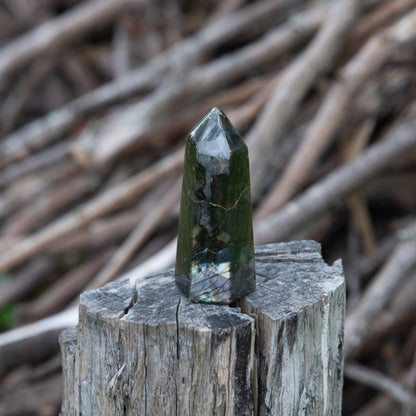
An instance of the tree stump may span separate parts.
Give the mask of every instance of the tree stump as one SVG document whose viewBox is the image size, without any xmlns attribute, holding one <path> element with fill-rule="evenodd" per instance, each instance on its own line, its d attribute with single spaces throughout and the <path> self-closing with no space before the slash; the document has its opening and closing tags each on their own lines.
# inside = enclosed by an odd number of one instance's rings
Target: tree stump
<svg viewBox="0 0 416 416">
<path fill-rule="evenodd" d="M 81 295 L 78 327 L 64 331 L 60 339 L 63 356 L 64 384 L 62 416 L 85 415 L 187 415 L 192 416 L 215 415 L 340 415 L 343 377 L 343 328 L 345 308 L 345 289 L 341 262 L 329 266 L 322 260 L 319 244 L 309 241 L 262 245 L 256 248 L 257 289 L 234 306 L 191 303 L 176 286 L 173 270 L 137 280 L 133 288 L 126 282 L 117 282 Z"/>
</svg>

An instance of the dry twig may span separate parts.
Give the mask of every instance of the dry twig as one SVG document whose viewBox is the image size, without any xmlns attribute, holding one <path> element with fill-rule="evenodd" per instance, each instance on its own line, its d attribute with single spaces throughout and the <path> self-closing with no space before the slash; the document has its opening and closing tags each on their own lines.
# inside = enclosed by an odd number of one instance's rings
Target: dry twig
<svg viewBox="0 0 416 416">
<path fill-rule="evenodd" d="M 344 355 L 347 360 L 357 355 L 370 333 L 370 329 L 375 319 L 387 304 L 407 276 L 409 271 L 416 265 L 416 239 L 414 238 L 407 241 L 400 242 L 382 269 L 373 280 L 369 288 L 366 290 L 355 309 L 348 314 L 345 324 L 345 342 Z"/>
<path fill-rule="evenodd" d="M 8 270 L 40 252 L 64 236 L 78 229 L 96 219 L 114 210 L 121 205 L 131 200 L 147 190 L 162 178 L 180 169 L 183 163 L 183 150 L 182 148 L 144 171 L 93 199 L 79 208 L 67 214 L 27 239 L 22 241 L 4 253 L 0 255 L 0 272 Z"/>
<path fill-rule="evenodd" d="M 346 166 L 338 168 L 325 178 L 313 185 L 307 190 L 278 211 L 257 224 L 256 239 L 258 243 L 277 241 L 285 239 L 332 206 L 336 202 L 361 186 L 368 179 L 387 166 L 391 161 L 404 155 L 416 147 L 416 137 L 414 133 L 416 122 L 411 119 L 402 122 L 389 132 L 385 138 L 371 147 L 359 157 Z"/>
<path fill-rule="evenodd" d="M 41 285 L 45 284 L 45 276 L 51 275 L 52 272 L 56 271 L 58 265 L 57 261 L 52 258 L 46 257 L 38 257 L 21 270 L 6 284 L 2 286 L 0 293 L 0 309 L 9 304 L 21 299 L 21 298 L 30 294 Z"/>
<path fill-rule="evenodd" d="M 0 12 L 0 36 L 6 51 L 15 53 L 15 63 L 0 63 L 0 79 L 14 78 L 18 82 L 1 91 L 0 111 L 10 126 L 23 126 L 0 142 L 0 217 L 3 236 L 0 240 L 0 285 L 0 307 L 10 303 L 17 316 L 29 319 L 45 318 L 0 335 L 0 374 L 24 363 L 36 365 L 58 351 L 57 333 L 78 321 L 76 307 L 46 318 L 70 303 L 96 277 L 94 287 L 112 279 L 133 281 L 174 265 L 176 241 L 163 246 L 173 237 L 178 214 L 177 191 L 170 189 L 181 169 L 184 149 L 174 152 L 193 124 L 214 106 L 221 106 L 243 135 L 248 129 L 253 172 L 252 190 L 257 210 L 264 202 L 261 188 L 271 189 L 273 180 L 287 164 L 303 137 L 319 136 L 323 162 L 313 167 L 314 154 L 296 172 L 305 191 L 274 214 L 254 223 L 258 243 L 306 236 L 321 240 L 326 259 L 343 258 L 348 285 L 347 358 L 360 356 L 365 366 L 380 370 L 397 380 L 366 381 L 383 392 L 389 382 L 394 395 L 404 402 L 415 383 L 409 373 L 416 344 L 415 317 L 415 270 L 410 235 L 394 232 L 415 221 L 416 200 L 414 193 L 416 150 L 415 104 L 407 113 L 405 107 L 415 100 L 414 49 L 414 27 L 402 24 L 413 19 L 416 0 L 368 0 L 314 1 L 260 0 L 239 8 L 240 0 L 211 1 L 209 6 L 193 2 L 169 4 L 139 0 L 117 2 L 116 10 L 136 4 L 144 13 L 110 17 L 99 31 L 86 27 L 86 15 L 72 29 L 55 26 L 85 7 L 103 7 L 113 1 L 42 0 L 37 8 L 23 0 L 5 0 Z M 374 414 L 392 416 L 398 404 L 384 393 L 383 405 L 361 399 L 370 389 L 347 381 L 345 393 L 345 414 Z M 56 371 L 14 371 L 0 381 L 0 396 L 14 391 L 38 394 L 34 382 L 55 375 Z M 52 38 L 34 39 L 35 52 L 27 54 L 29 43 L 22 49 L 9 49 L 34 33 L 41 33 L 44 27 L 69 35 L 57 40 L 60 51 L 44 49 Z M 363 237 L 361 245 L 354 227 L 349 226 L 348 207 Z M 89 188 L 97 193 L 79 207 Z M 371 263 L 361 248 L 370 253 L 379 252 Z M 303 168 L 310 164 L 307 180 L 302 181 Z M 346 371 L 357 377 L 357 368 L 347 365 Z M 347 146 L 357 159 L 344 157 Z M 340 145 L 331 146 L 331 137 L 338 138 Z M 88 188 L 90 175 L 99 180 Z M 85 26 L 79 33 L 72 32 L 80 24 Z"/>
<path fill-rule="evenodd" d="M 242 34 L 246 34 L 248 25 L 252 32 L 254 28 L 261 33 L 275 23 L 282 6 L 280 2 L 272 2 L 254 4 L 218 20 L 182 42 L 176 45 L 139 68 L 128 73 L 126 75 L 104 85 L 50 113 L 30 123 L 26 126 L 8 136 L 0 145 L 0 168 L 27 156 L 33 151 L 46 146 L 68 132 L 71 127 L 94 111 L 142 92 L 156 87 L 161 81 L 163 75 L 173 62 L 184 58 L 189 63 L 195 62 L 214 48 Z"/>
<path fill-rule="evenodd" d="M 59 161 L 62 161 L 65 157 L 69 155 L 71 144 L 69 141 L 63 141 L 41 152 L 35 154 L 20 164 L 14 164 L 0 171 L 0 189 L 11 183 L 14 180 L 19 178 L 32 172 L 51 165 Z"/>
<path fill-rule="evenodd" d="M 153 208 L 133 230 L 128 237 L 110 259 L 104 267 L 88 286 L 87 290 L 95 289 L 105 284 L 114 279 L 119 272 L 121 272 L 123 267 L 131 257 L 154 231 L 159 224 L 164 220 L 174 204 L 179 201 L 181 185 L 181 181 L 177 180 L 170 192 L 163 198 Z"/>
<path fill-rule="evenodd" d="M 414 395 L 399 383 L 379 372 L 355 363 L 346 363 L 344 371 L 346 376 L 358 382 L 380 390 L 386 393 L 403 405 L 407 405 L 416 406 L 416 396 Z"/>
<path fill-rule="evenodd" d="M 42 225 L 55 218 L 56 214 L 62 212 L 77 203 L 82 198 L 89 194 L 97 188 L 99 183 L 98 177 L 90 176 L 78 176 L 70 180 L 66 181 L 65 186 L 61 186 L 52 190 L 44 195 L 25 209 L 23 209 L 15 215 L 9 225 L 4 231 L 6 237 L 13 235 L 25 235 L 34 230 L 39 229 Z"/>
<path fill-rule="evenodd" d="M 0 79 L 4 81 L 6 75 L 38 56 L 42 56 L 53 51 L 57 51 L 70 41 L 72 41 L 101 24 L 105 23 L 114 18 L 114 15 L 124 10 L 133 4 L 139 4 L 143 0 L 102 0 L 98 1 L 89 1 L 80 5 L 61 16 L 49 21 L 30 31 L 0 49 Z"/>
<path fill-rule="evenodd" d="M 319 73 L 327 69 L 336 54 L 341 47 L 345 37 L 346 32 L 356 19 L 359 11 L 359 2 L 354 0 L 343 0 L 334 4 L 323 26 L 305 52 L 300 55 L 280 76 L 280 82 L 274 91 L 272 96 L 248 134 L 247 139 L 251 157 L 251 176 L 253 200 L 257 203 L 264 189 L 264 180 L 270 165 L 270 149 L 276 146 L 283 136 L 288 122 L 298 108 Z"/>
<path fill-rule="evenodd" d="M 362 239 L 364 249 L 369 258 L 375 263 L 377 263 L 379 259 L 374 231 L 367 204 L 366 203 L 365 198 L 361 192 L 357 191 L 349 196 L 347 201 L 348 207 L 359 231 Z M 352 138 L 351 143 L 346 152 L 345 161 L 348 163 L 359 155 L 367 144 L 374 129 L 375 121 L 374 119 L 368 119 L 360 126 L 356 135 Z"/>
<path fill-rule="evenodd" d="M 180 73 L 182 79 L 169 79 L 157 90 L 141 101 L 128 107 L 121 112 L 110 115 L 100 126 L 99 131 L 88 129 L 83 133 L 89 137 L 92 135 L 96 137 L 88 162 L 93 165 L 101 166 L 108 164 L 118 156 L 133 146 L 137 148 L 140 143 L 140 138 L 145 137 L 154 123 L 161 119 L 168 110 L 177 109 L 183 101 L 191 98 L 195 100 L 226 86 L 244 76 L 249 72 L 281 56 L 281 54 L 303 41 L 315 31 L 325 16 L 325 10 L 319 7 L 301 13 L 286 23 L 267 34 L 261 39 L 251 43 L 235 52 L 203 66 L 195 68 L 189 73 L 188 62 L 181 63 Z M 160 137 L 159 142 L 164 139 Z"/>
<path fill-rule="evenodd" d="M 110 255 L 111 256 L 113 250 L 107 250 L 93 257 L 78 267 L 68 272 L 55 282 L 41 298 L 22 306 L 20 313 L 24 321 L 33 321 L 41 319 L 62 309 L 75 298 L 78 299 L 78 295 L 85 289 L 88 284 L 94 277 L 105 263 Z"/>
<path fill-rule="evenodd" d="M 258 215 L 260 219 L 265 217 L 288 201 L 292 195 L 296 192 L 305 179 L 336 131 L 342 124 L 348 114 L 346 109 L 359 89 L 381 66 L 387 59 L 400 45 L 413 39 L 416 35 L 416 10 L 386 30 L 370 39 L 356 56 L 340 71 L 339 80 L 327 95 L 317 115 L 309 127 L 300 147 L 289 162 L 281 178 L 267 196 L 260 208 Z"/>
</svg>

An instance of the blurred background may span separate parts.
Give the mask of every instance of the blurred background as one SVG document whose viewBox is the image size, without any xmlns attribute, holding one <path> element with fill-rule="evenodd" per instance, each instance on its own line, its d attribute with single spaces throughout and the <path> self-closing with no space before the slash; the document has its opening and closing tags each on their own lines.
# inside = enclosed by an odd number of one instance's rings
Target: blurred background
<svg viewBox="0 0 416 416">
<path fill-rule="evenodd" d="M 348 293 L 345 344 L 344 415 L 416 415 L 416 0 L 192 0 L 0 0 L 0 415 L 58 415 L 62 391 L 58 334 L 62 329 L 75 325 L 78 294 L 128 274 L 136 277 L 171 267 L 174 262 L 185 135 L 215 105 L 222 109 L 246 140 L 250 154 L 255 239 L 257 244 L 312 238 L 320 242 L 327 263 L 343 258 Z"/>
</svg>

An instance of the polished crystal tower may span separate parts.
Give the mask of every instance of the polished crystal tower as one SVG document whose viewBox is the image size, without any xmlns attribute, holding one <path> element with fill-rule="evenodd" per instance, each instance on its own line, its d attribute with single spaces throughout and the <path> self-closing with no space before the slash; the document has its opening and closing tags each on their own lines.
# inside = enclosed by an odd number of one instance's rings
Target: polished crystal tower
<svg viewBox="0 0 416 416">
<path fill-rule="evenodd" d="M 177 284 L 192 302 L 229 304 L 255 290 L 255 274 L 248 150 L 239 134 L 222 111 L 214 107 L 189 135 L 186 141 L 183 183 L 179 227 L 175 275 Z"/>
</svg>

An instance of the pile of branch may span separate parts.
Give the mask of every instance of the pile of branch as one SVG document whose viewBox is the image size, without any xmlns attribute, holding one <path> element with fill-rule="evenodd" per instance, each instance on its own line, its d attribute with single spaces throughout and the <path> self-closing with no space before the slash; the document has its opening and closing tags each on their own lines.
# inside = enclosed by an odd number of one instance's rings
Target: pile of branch
<svg viewBox="0 0 416 416">
<path fill-rule="evenodd" d="M 320 240 L 327 261 L 343 258 L 348 294 L 345 345 L 346 349 L 344 415 L 412 415 L 416 406 L 416 148 L 416 0 L 262 1 L 250 2 L 239 0 L 182 2 L 133 0 L 44 1 L 32 2 L 4 0 L 0 5 L 0 190 L 0 331 L 0 415 L 58 414 L 60 400 L 58 332 L 76 323 L 78 294 L 116 279 L 131 279 L 170 267 L 174 261 L 185 134 L 215 105 L 223 109 L 246 140 L 250 154 L 255 237 L 257 244 L 302 238 Z"/>
</svg>

